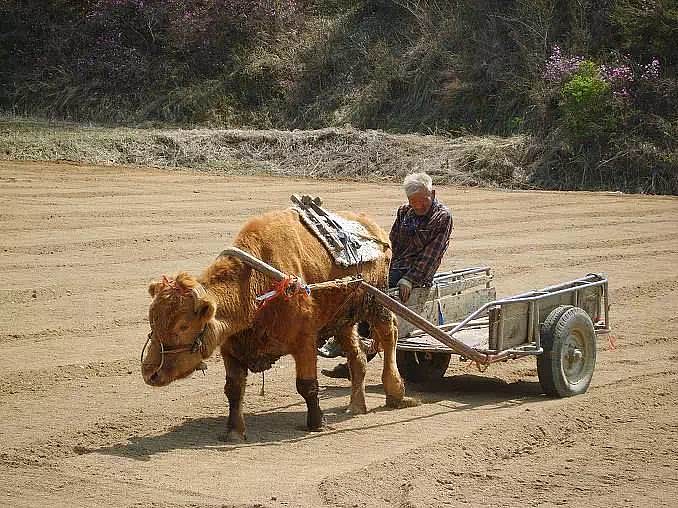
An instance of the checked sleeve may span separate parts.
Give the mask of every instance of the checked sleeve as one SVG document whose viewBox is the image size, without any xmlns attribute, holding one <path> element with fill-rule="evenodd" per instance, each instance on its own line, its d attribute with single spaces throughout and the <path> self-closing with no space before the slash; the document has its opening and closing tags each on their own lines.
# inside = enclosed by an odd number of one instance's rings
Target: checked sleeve
<svg viewBox="0 0 678 508">
<path fill-rule="evenodd" d="M 428 243 L 414 261 L 414 262 L 404 277 L 414 283 L 415 286 L 430 283 L 441 263 L 444 254 L 448 248 L 452 227 L 452 217 L 446 210 L 433 217 L 429 224 L 430 234 Z"/>
</svg>

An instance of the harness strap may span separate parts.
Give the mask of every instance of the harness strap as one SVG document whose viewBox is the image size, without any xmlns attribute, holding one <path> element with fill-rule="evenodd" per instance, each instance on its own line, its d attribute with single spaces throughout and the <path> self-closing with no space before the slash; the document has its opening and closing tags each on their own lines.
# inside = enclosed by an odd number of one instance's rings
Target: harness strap
<svg viewBox="0 0 678 508">
<path fill-rule="evenodd" d="M 165 354 L 176 354 L 186 352 L 196 353 L 203 347 L 204 343 L 203 339 L 207 329 L 207 325 L 205 325 L 199 334 L 195 338 L 190 346 L 179 345 L 177 346 L 166 346 L 160 341 L 156 341 L 160 347 L 160 357 L 161 355 L 160 363 L 151 375 L 152 376 L 161 370 L 164 363 L 164 358 Z M 154 342 L 153 334 L 152 331 L 147 334 L 147 340 L 143 346 L 140 359 L 142 364 L 145 351 L 150 342 Z"/>
</svg>

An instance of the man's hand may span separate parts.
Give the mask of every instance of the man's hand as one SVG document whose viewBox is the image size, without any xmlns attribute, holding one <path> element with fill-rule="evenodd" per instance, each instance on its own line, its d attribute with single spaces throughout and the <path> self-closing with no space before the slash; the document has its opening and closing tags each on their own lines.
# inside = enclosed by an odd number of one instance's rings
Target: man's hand
<svg viewBox="0 0 678 508">
<path fill-rule="evenodd" d="M 402 277 L 398 282 L 399 294 L 400 300 L 405 304 L 409 299 L 413 285 L 410 281 Z"/>
</svg>

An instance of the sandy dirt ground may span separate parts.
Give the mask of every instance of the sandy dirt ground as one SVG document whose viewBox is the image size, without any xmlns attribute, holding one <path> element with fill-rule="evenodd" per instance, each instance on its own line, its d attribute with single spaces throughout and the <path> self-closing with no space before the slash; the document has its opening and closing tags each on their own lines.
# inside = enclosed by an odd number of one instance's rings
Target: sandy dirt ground
<svg viewBox="0 0 678 508">
<path fill-rule="evenodd" d="M 162 274 L 185 270 L 198 274 L 228 244 L 247 217 L 288 206 L 291 192 L 321 195 L 329 209 L 368 211 L 386 229 L 403 198 L 397 185 L 223 176 L 208 173 L 2 161 L 0 171 L 0 506 L 196 506 L 339 506 L 677 506 L 678 483 L 678 199 L 606 193 L 509 192 L 440 186 L 438 196 L 454 211 L 456 232 L 442 269 L 488 264 L 494 269 L 498 294 L 505 296 L 601 271 L 609 274 L 612 298 L 611 319 L 616 347 L 599 337 L 597 371 L 587 394 L 559 401 L 541 395 L 534 358 L 495 365 L 483 374 L 454 361 L 440 383 L 407 387 L 423 404 L 402 410 L 386 410 L 380 382 L 380 357 L 368 364 L 368 414 L 351 418 L 344 413 L 350 394 L 347 382 L 320 377 L 321 401 L 329 427 L 319 434 L 304 431 L 305 405 L 296 392 L 293 363 L 284 358 L 267 375 L 263 397 L 260 375 L 250 376 L 246 396 L 247 443 L 227 444 L 216 439 L 226 424 L 221 358 L 210 358 L 208 372 L 157 390 L 143 384 L 138 360 L 147 331 L 148 283 Z"/>
</svg>

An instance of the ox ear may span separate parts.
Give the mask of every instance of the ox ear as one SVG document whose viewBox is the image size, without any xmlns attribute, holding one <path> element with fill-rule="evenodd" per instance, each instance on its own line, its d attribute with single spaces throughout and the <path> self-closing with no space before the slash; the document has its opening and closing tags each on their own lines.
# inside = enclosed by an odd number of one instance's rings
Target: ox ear
<svg viewBox="0 0 678 508">
<path fill-rule="evenodd" d="M 153 298 L 154 298 L 164 285 L 163 282 L 153 282 L 149 285 L 148 289 L 149 295 Z"/>
<path fill-rule="evenodd" d="M 194 311 L 202 321 L 206 322 L 210 320 L 215 316 L 216 310 L 216 306 L 213 301 L 209 297 L 205 289 L 202 285 L 199 284 L 192 289 L 194 301 Z"/>
<path fill-rule="evenodd" d="M 216 307 L 213 301 L 210 299 L 204 297 L 202 298 L 196 298 L 194 306 L 194 311 L 201 320 L 205 322 L 209 321 L 215 316 L 216 312 Z"/>
</svg>

